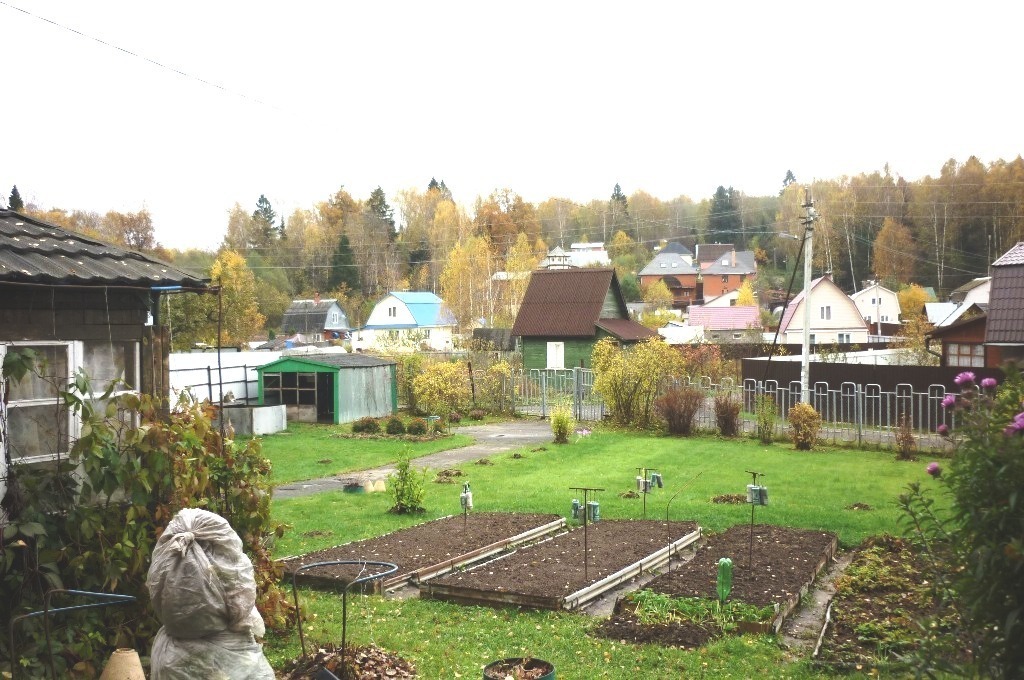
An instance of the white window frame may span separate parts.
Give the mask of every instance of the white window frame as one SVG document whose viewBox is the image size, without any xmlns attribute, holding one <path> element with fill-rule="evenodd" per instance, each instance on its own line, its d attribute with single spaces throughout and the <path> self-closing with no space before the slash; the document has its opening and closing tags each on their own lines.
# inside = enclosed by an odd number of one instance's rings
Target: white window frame
<svg viewBox="0 0 1024 680">
<path fill-rule="evenodd" d="M 838 344 L 851 344 L 851 335 L 848 333 L 838 333 Z"/>
<path fill-rule="evenodd" d="M 825 305 L 820 307 L 820 320 L 831 320 L 831 305 Z"/>
<path fill-rule="evenodd" d="M 60 388 L 67 389 L 80 369 L 85 368 L 85 343 L 81 341 L 26 340 L 22 341 L 0 343 L 0 365 L 8 351 L 22 347 L 65 347 L 67 354 L 67 375 L 56 377 L 61 381 Z M 81 419 L 69 407 L 66 426 L 68 450 L 58 451 L 46 454 L 12 457 L 18 464 L 32 464 L 52 462 L 60 458 L 66 458 L 70 449 L 81 435 Z M 48 397 L 41 399 L 30 399 L 12 400 L 4 406 L 0 405 L 4 410 L 5 420 L 12 409 L 31 407 L 57 405 L 57 397 Z M 119 341 L 118 345 L 125 343 L 133 345 L 132 358 L 134 365 L 132 369 L 137 381 L 141 380 L 141 350 L 140 343 L 136 341 Z M 97 399 L 105 392 L 108 382 L 92 383 L 88 399 Z M 126 390 L 123 385 L 111 393 L 111 398 L 130 393 L 137 393 L 139 386 L 135 385 Z M 6 455 L 6 440 L 0 443 L 0 455 Z M 132 419 L 137 418 L 137 414 L 133 414 Z M 89 374 L 90 380 L 95 377 Z M 124 375 L 118 376 L 123 379 Z"/>
<path fill-rule="evenodd" d="M 565 359 L 564 357 L 565 343 L 561 341 L 549 341 L 547 344 L 546 368 L 550 370 L 560 370 L 565 368 Z"/>
</svg>

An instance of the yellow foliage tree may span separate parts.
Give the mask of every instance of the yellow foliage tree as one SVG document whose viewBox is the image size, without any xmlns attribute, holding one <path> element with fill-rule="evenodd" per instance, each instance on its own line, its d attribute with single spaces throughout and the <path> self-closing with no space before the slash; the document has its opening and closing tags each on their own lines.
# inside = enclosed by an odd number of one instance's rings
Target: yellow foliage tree
<svg viewBox="0 0 1024 680">
<path fill-rule="evenodd" d="M 877 278 L 887 283 L 905 284 L 914 276 L 914 260 L 908 257 L 909 253 L 915 252 L 916 248 L 910 229 L 892 218 L 886 216 L 874 242 L 872 261 L 872 269 Z"/>
<path fill-rule="evenodd" d="M 662 279 L 658 279 L 644 287 L 643 294 L 643 300 L 648 306 L 654 310 L 663 310 L 671 307 L 674 300 L 673 296 L 666 283 Z"/>
<path fill-rule="evenodd" d="M 736 306 L 757 306 L 757 302 L 754 295 L 754 291 L 749 279 L 743 281 L 738 291 L 738 296 L 736 302 Z"/>
<path fill-rule="evenodd" d="M 255 336 L 264 325 L 265 317 L 259 311 L 255 276 L 248 266 L 243 256 L 232 250 L 224 250 L 213 263 L 210 273 L 213 284 L 221 287 L 221 303 L 223 310 L 223 318 L 219 345 L 241 347 Z"/>
<path fill-rule="evenodd" d="M 654 398 L 670 378 L 683 375 L 683 362 L 681 354 L 658 337 L 649 339 L 630 347 L 623 349 L 610 339 L 606 338 L 596 343 L 592 355 L 592 364 L 596 374 L 594 388 L 611 408 L 613 421 L 617 424 L 645 428 L 651 425 Z"/>
<path fill-rule="evenodd" d="M 916 284 L 912 284 L 897 292 L 897 296 L 900 306 L 901 314 L 905 320 L 917 316 L 922 316 L 924 313 L 924 307 L 925 303 L 930 301 L 930 296 L 922 287 Z"/>
<path fill-rule="evenodd" d="M 491 277 L 493 273 L 489 243 L 485 237 L 475 237 L 456 244 L 449 254 L 440 278 L 441 296 L 454 316 L 461 330 L 466 333 L 477 325 L 477 320 L 481 318 L 492 320 L 494 303 L 491 288 Z"/>
<path fill-rule="evenodd" d="M 445 362 L 437 362 L 429 365 L 413 379 L 413 388 L 417 405 L 426 412 L 448 417 L 451 412 L 456 411 L 469 400 L 469 390 L 466 367 L 463 363 Z"/>
</svg>

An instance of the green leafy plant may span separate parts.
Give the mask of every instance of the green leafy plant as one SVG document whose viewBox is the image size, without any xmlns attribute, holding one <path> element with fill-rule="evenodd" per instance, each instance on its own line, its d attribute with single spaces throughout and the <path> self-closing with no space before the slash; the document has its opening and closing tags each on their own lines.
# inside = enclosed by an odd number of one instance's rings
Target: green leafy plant
<svg viewBox="0 0 1024 680">
<path fill-rule="evenodd" d="M 426 494 L 426 480 L 428 472 L 425 468 L 418 471 L 414 470 L 409 456 L 406 451 L 401 457 L 396 465 L 396 472 L 389 476 L 389 482 L 388 486 L 394 499 L 394 506 L 388 511 L 397 514 L 411 514 L 424 512 L 423 502 Z"/>
<path fill-rule="evenodd" d="M 567 405 L 559 405 L 552 409 L 550 419 L 552 430 L 554 437 L 554 443 L 559 444 L 565 444 L 569 442 L 569 437 L 575 427 L 575 420 L 573 416 L 571 407 Z"/>
<path fill-rule="evenodd" d="M 773 441 L 774 435 L 775 425 L 778 413 L 778 407 L 771 395 L 764 394 L 756 397 L 755 402 L 755 406 L 757 422 L 757 435 L 760 442 L 764 444 L 769 444 Z"/>
<path fill-rule="evenodd" d="M 721 435 L 728 437 L 736 436 L 739 432 L 741 403 L 737 398 L 730 394 L 720 394 L 715 396 L 714 405 L 716 420 Z"/>
<path fill-rule="evenodd" d="M 691 386 L 669 388 L 655 400 L 654 407 L 657 414 L 664 420 L 669 434 L 688 436 L 693 433 L 694 420 L 698 411 L 704 400 L 704 394 L 702 390 Z"/>
<path fill-rule="evenodd" d="M 793 439 L 797 450 L 812 450 L 817 442 L 821 424 L 821 416 L 813 407 L 805 403 L 799 403 L 790 408 L 788 416 Z"/>
</svg>

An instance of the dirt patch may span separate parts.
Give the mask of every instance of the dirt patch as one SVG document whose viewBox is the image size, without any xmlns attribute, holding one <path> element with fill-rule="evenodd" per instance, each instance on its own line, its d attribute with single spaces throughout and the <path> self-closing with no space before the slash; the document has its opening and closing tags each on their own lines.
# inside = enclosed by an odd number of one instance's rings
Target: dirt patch
<svg viewBox="0 0 1024 680">
<path fill-rule="evenodd" d="M 346 678 L 350 680 L 374 680 L 380 678 L 389 678 L 402 679 L 418 677 L 414 666 L 402 657 L 374 645 L 347 648 L 343 659 L 340 647 L 329 643 L 324 645 L 314 645 L 316 653 L 308 657 L 298 657 L 287 664 L 279 680 L 302 680 L 319 677 L 315 675 L 323 668 L 340 678 Z"/>
<path fill-rule="evenodd" d="M 605 520 L 588 525 L 586 533 L 581 527 L 464 572 L 453 573 L 421 585 L 421 596 L 468 601 L 481 592 L 483 599 L 494 599 L 490 603 L 518 604 L 527 599 L 537 607 L 560 606 L 560 600 L 652 554 L 699 529 L 695 522 L 665 522 L 653 520 Z M 468 597 L 440 595 L 435 586 L 467 593 Z M 588 561 L 584 564 L 584 544 Z"/>
<path fill-rule="evenodd" d="M 860 511 L 866 511 L 873 510 L 873 507 L 868 504 L 857 502 L 845 507 L 847 510 Z"/>
<path fill-rule="evenodd" d="M 837 538 L 831 533 L 757 524 L 753 528 L 753 564 L 748 564 L 751 535 L 749 525 L 739 525 L 719 534 L 706 537 L 691 560 L 649 582 L 645 588 L 664 595 L 683 598 L 692 597 L 717 599 L 717 581 L 718 559 L 727 557 L 733 560 L 733 576 L 730 600 L 760 607 L 777 604 L 782 612 L 796 604 L 801 592 L 812 584 L 817 571 L 834 549 Z M 662 625 L 639 624 L 626 607 L 620 607 L 619 612 L 599 627 L 598 633 L 614 639 L 640 643 L 651 642 L 699 646 L 721 634 L 717 629 L 686 624 L 687 630 L 680 633 L 684 642 L 671 642 L 673 634 Z"/>
<path fill-rule="evenodd" d="M 339 560 L 362 560 L 390 562 L 399 565 L 399 574 L 404 574 L 457 559 L 466 554 L 560 519 L 560 515 L 523 513 L 470 513 L 466 516 L 461 515 L 443 518 L 401 530 L 376 538 L 359 541 L 283 560 L 284 574 L 290 579 L 298 566 L 320 562 Z M 357 567 L 349 565 L 331 565 L 300 573 L 299 580 L 312 580 L 344 584 L 363 574 Z"/>
<path fill-rule="evenodd" d="M 438 472 L 434 480 L 435 483 L 444 484 L 452 484 L 456 483 L 456 477 L 463 476 L 464 473 L 458 469 L 454 469 L 446 468 Z"/>
<path fill-rule="evenodd" d="M 711 502 L 718 504 L 741 504 L 746 502 L 747 500 L 746 496 L 742 494 L 725 494 L 713 497 Z"/>
</svg>

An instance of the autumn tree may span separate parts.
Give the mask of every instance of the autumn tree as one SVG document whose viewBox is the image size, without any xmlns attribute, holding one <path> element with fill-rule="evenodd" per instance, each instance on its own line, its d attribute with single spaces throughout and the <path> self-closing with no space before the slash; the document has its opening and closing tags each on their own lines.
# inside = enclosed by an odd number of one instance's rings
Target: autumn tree
<svg viewBox="0 0 1024 680">
<path fill-rule="evenodd" d="M 172 349 L 176 351 L 187 351 L 200 344 L 216 345 L 218 306 L 217 296 L 213 294 L 185 292 L 186 293 L 163 295 L 161 307 L 165 315 L 165 322 L 169 330 Z"/>
<path fill-rule="evenodd" d="M 912 254 L 917 251 L 910 230 L 904 225 L 888 217 L 884 219 L 882 227 L 875 239 L 873 247 L 872 268 L 874 275 L 886 285 L 895 287 L 909 283 L 914 277 L 914 260 Z"/>
<path fill-rule="evenodd" d="M 649 307 L 655 310 L 663 310 L 671 307 L 674 301 L 672 293 L 665 282 L 660 278 L 645 286 L 643 292 L 643 302 Z"/>
<path fill-rule="evenodd" d="M 213 284 L 220 287 L 221 302 L 223 313 L 221 328 L 220 345 L 241 347 L 256 335 L 264 325 L 265 318 L 258 308 L 255 276 L 240 253 L 224 249 L 213 264 L 210 273 Z"/>
<path fill-rule="evenodd" d="M 519 233 L 525 233 L 531 243 L 540 236 L 540 225 L 534 206 L 526 201 L 519 195 L 508 189 L 502 189 L 491 194 L 484 200 L 478 202 L 474 219 L 474 224 L 478 234 L 486 236 L 497 252 L 504 253 L 509 249 Z"/>
<path fill-rule="evenodd" d="M 617 424 L 645 428 L 651 424 L 654 399 L 670 378 L 682 376 L 684 366 L 681 353 L 659 337 L 655 337 L 622 349 L 612 340 L 606 337 L 595 344 L 592 356 L 592 363 L 595 373 L 594 389 L 611 408 L 612 416 Z"/>
<path fill-rule="evenodd" d="M 448 257 L 440 279 L 441 296 L 455 317 L 461 332 L 470 332 L 481 318 L 487 321 L 494 319 L 494 301 L 491 289 L 493 269 L 489 242 L 483 237 L 473 237 L 462 243 L 456 244 Z"/>
<path fill-rule="evenodd" d="M 237 201 L 229 212 L 228 223 L 223 244 L 225 248 L 239 252 L 246 252 L 259 243 L 252 215 L 245 211 Z"/>
<path fill-rule="evenodd" d="M 896 292 L 899 303 L 902 317 L 905 321 L 915 317 L 919 317 L 924 316 L 924 304 L 930 301 L 930 297 L 923 287 L 916 284 L 912 284 Z"/>
<path fill-rule="evenodd" d="M 495 325 L 501 327 L 511 327 L 518 313 L 519 307 L 529 284 L 531 273 L 536 266 L 537 259 L 527 237 L 524 233 L 519 233 L 512 247 L 509 251 L 505 263 L 505 270 L 506 280 L 502 283 L 499 310 L 495 320 Z"/>
<path fill-rule="evenodd" d="M 144 209 L 134 213 L 122 213 L 115 211 L 110 211 L 103 217 L 100 227 L 102 233 L 109 241 L 133 250 L 144 251 L 149 251 L 155 248 L 155 231 L 151 216 L 148 210 Z"/>
<path fill-rule="evenodd" d="M 8 202 L 9 209 L 13 211 L 22 212 L 25 206 L 16 185 L 13 185 Z"/>
<path fill-rule="evenodd" d="M 757 302 L 754 293 L 754 291 L 749 279 L 744 280 L 739 289 L 736 302 L 736 306 L 757 306 Z"/>
</svg>

